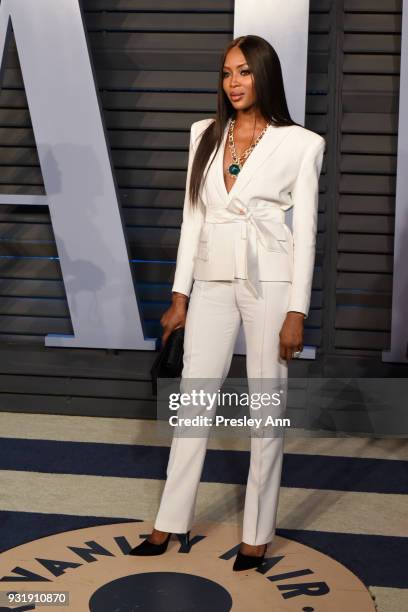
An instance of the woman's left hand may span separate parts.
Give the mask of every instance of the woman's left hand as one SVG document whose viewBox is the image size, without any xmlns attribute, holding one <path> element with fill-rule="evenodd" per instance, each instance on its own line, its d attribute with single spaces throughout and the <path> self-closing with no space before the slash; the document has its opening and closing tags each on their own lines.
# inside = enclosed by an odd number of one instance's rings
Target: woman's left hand
<svg viewBox="0 0 408 612">
<path fill-rule="evenodd" d="M 292 360 L 294 352 L 303 350 L 304 318 L 304 314 L 300 312 L 290 311 L 287 314 L 279 334 L 280 342 L 280 357 L 288 361 Z"/>
</svg>

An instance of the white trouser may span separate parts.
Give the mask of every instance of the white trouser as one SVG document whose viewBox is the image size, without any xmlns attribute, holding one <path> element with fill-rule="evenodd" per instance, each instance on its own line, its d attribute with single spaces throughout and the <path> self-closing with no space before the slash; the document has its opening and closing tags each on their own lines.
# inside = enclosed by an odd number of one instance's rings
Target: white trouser
<svg viewBox="0 0 408 612">
<path fill-rule="evenodd" d="M 248 379 L 276 379 L 287 380 L 287 362 L 279 357 L 279 333 L 286 316 L 291 283 L 262 281 L 262 297 L 255 298 L 243 280 L 237 278 L 232 281 L 205 281 L 195 280 L 192 291 L 186 317 L 182 379 L 206 378 L 220 380 L 219 389 L 228 374 L 239 329 L 242 320 L 246 344 L 246 363 Z M 275 533 L 283 454 L 283 436 L 273 437 L 268 434 L 261 437 L 251 437 L 251 454 L 245 501 L 242 542 L 253 545 L 265 544 L 272 540 Z M 190 530 L 193 522 L 196 499 L 207 447 L 208 436 L 182 437 L 173 435 L 167 470 L 167 477 L 154 527 L 165 532 L 184 533 Z"/>
</svg>

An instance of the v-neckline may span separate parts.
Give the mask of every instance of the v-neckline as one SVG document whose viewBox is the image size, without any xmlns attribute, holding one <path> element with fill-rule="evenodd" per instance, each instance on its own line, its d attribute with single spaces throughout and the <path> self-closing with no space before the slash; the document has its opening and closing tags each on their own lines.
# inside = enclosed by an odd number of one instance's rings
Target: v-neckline
<svg viewBox="0 0 408 612">
<path fill-rule="evenodd" d="M 249 161 L 254 152 L 257 148 L 261 144 L 268 132 L 270 128 L 270 124 L 259 142 L 249 155 L 233 183 L 231 188 L 228 192 L 225 181 L 224 174 L 224 160 L 226 148 L 228 146 L 227 141 L 230 123 L 232 119 L 229 119 L 226 125 L 222 142 L 222 149 L 221 158 L 219 166 L 221 173 L 221 179 L 226 197 L 229 199 L 239 180 L 241 175 Z"/>
</svg>

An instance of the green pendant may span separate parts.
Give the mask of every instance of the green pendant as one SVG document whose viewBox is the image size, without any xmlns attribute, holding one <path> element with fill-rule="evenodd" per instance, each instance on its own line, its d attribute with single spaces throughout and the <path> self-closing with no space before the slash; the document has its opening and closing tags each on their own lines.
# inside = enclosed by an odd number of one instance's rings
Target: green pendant
<svg viewBox="0 0 408 612">
<path fill-rule="evenodd" d="M 238 164 L 231 164 L 228 169 L 228 170 L 231 175 L 235 177 L 239 174 L 240 170 L 240 168 Z"/>
</svg>

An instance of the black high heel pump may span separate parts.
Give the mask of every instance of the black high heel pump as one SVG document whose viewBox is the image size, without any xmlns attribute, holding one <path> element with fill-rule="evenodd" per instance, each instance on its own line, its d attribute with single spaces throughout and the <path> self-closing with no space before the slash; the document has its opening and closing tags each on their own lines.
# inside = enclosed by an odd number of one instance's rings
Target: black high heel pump
<svg viewBox="0 0 408 612">
<path fill-rule="evenodd" d="M 166 552 L 172 533 L 169 533 L 166 539 L 163 543 L 159 544 L 155 544 L 149 541 L 147 538 L 141 543 L 129 551 L 128 555 L 137 556 L 152 556 L 164 554 Z M 189 547 L 189 543 L 190 530 L 185 534 L 176 534 L 182 545 L 183 549 Z"/>
<path fill-rule="evenodd" d="M 233 571 L 239 571 L 246 570 L 259 567 L 263 563 L 267 548 L 267 543 L 265 546 L 264 553 L 260 556 L 246 555 L 238 551 L 233 567 Z"/>
</svg>

